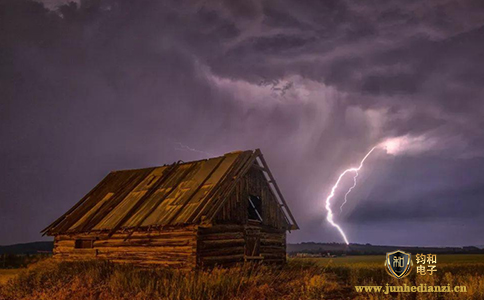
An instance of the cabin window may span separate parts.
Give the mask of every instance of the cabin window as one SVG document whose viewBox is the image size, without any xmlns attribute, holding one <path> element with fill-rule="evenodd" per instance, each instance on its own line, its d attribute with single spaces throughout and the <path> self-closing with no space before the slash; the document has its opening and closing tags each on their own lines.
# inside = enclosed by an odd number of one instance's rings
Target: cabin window
<svg viewBox="0 0 484 300">
<path fill-rule="evenodd" d="M 93 240 L 81 239 L 79 239 L 75 241 L 75 248 L 78 249 L 86 249 L 93 248 Z"/>
<path fill-rule="evenodd" d="M 248 219 L 251 220 L 262 221 L 262 201 L 259 197 L 251 195 L 250 195 L 248 201 L 249 199 L 248 212 Z"/>
</svg>

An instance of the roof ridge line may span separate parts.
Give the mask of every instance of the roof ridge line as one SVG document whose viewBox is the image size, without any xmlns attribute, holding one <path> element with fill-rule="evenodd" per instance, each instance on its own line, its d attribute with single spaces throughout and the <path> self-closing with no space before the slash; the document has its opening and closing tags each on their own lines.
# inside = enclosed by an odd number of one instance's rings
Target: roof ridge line
<svg viewBox="0 0 484 300">
<path fill-rule="evenodd" d="M 175 163 L 179 164 L 177 165 L 182 165 L 200 162 L 227 156 L 227 155 L 236 154 L 248 151 L 256 151 L 254 150 L 236 150 L 238 151 L 233 151 L 225 153 L 224 154 L 202 159 L 189 161 L 184 162 L 186 161 L 179 160 L 173 163 Z M 173 164 L 172 162 L 172 164 L 167 164 L 156 166 L 137 168 L 127 169 L 113 170 L 108 173 L 124 172 L 129 171 L 134 171 L 147 169 L 156 168 L 168 167 Z"/>
</svg>

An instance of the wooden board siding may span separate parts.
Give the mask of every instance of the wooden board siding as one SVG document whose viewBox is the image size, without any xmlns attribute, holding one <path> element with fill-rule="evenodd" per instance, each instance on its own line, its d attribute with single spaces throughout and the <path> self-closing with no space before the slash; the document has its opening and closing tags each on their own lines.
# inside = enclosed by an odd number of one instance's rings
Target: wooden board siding
<svg viewBox="0 0 484 300">
<path fill-rule="evenodd" d="M 183 269 L 190 269 L 196 267 L 197 231 L 197 226 L 188 226 L 181 228 L 175 228 L 146 232 L 135 232 L 130 235 L 127 233 L 115 233 L 110 238 L 106 232 L 102 234 L 98 233 L 67 235 L 59 235 L 55 237 L 53 254 L 55 259 L 68 260 L 91 259 L 104 259 L 121 263 L 135 263 L 139 265 L 153 265 L 170 266 Z M 76 240 L 93 240 L 93 248 L 81 249 L 75 249 Z"/>
<path fill-rule="evenodd" d="M 182 269 L 192 269 L 197 266 L 210 267 L 216 265 L 228 266 L 244 262 L 247 237 L 247 226 L 241 225 L 217 225 L 212 227 L 204 228 L 189 227 L 177 229 L 166 229 L 162 231 L 138 232 L 132 233 L 126 241 L 128 233 L 116 233 L 110 237 L 106 234 L 95 234 L 59 235 L 55 237 L 54 250 L 54 258 L 64 260 L 104 259 L 120 263 L 134 263 L 140 265 L 156 265 L 174 267 Z M 260 244 L 259 253 L 265 262 L 281 264 L 285 262 L 286 256 L 286 238 L 285 231 L 258 225 L 258 230 L 260 237 Z M 76 240 L 92 240 L 92 248 L 82 249 L 75 249 Z M 248 226 L 253 230 L 255 226 Z"/>
<path fill-rule="evenodd" d="M 280 264 L 284 263 L 286 259 L 286 234 L 284 230 L 279 230 L 265 226 L 229 225 L 221 225 L 205 228 L 199 228 L 197 252 L 198 252 L 197 265 L 204 267 L 210 267 L 216 265 L 229 266 L 238 263 L 244 262 L 246 258 L 245 251 L 247 244 L 247 237 L 248 227 L 253 232 L 255 227 L 259 233 L 260 243 L 259 255 L 264 262 Z"/>
<path fill-rule="evenodd" d="M 255 259 L 259 258 L 265 262 L 281 264 L 286 261 L 286 230 L 288 226 L 281 209 L 261 170 L 256 168 L 251 168 L 238 182 L 234 190 L 214 219 L 212 227 L 199 229 L 198 242 L 198 258 L 197 262 L 199 266 L 228 265 L 244 262 L 248 259 Z M 248 215 L 249 195 L 258 196 L 262 201 L 262 222 L 249 222 Z M 246 248 L 256 246 L 257 257 L 248 257 Z"/>
<path fill-rule="evenodd" d="M 285 230 L 276 230 L 271 228 L 265 227 L 261 227 L 260 250 L 260 255 L 264 258 L 264 262 L 269 263 L 281 264 L 285 263 L 286 259 L 286 234 Z"/>
<path fill-rule="evenodd" d="M 198 255 L 197 262 L 198 266 L 205 267 L 210 267 L 216 265 L 223 265 L 225 266 L 243 262 L 244 260 L 244 253 L 245 239 L 243 230 L 245 226 L 241 225 L 218 225 L 213 227 L 203 228 L 199 228 L 198 235 L 198 245 L 197 249 Z"/>
<path fill-rule="evenodd" d="M 262 225 L 280 229 L 287 228 L 288 226 L 281 208 L 267 182 L 262 171 L 252 167 L 239 181 L 234 191 L 215 218 L 215 223 L 224 224 L 230 223 L 235 224 L 246 224 L 248 217 L 248 201 L 249 195 L 258 196 L 262 201 Z"/>
</svg>

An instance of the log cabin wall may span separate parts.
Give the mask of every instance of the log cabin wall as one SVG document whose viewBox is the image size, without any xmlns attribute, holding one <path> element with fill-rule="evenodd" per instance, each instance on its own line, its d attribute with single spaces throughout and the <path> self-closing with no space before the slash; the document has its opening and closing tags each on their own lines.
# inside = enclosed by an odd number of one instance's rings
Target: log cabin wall
<svg viewBox="0 0 484 300">
<path fill-rule="evenodd" d="M 230 266 L 244 261 L 245 240 L 244 229 L 244 225 L 228 224 L 221 224 L 208 227 L 200 227 L 198 235 L 198 248 L 197 266 L 210 267 L 216 265 Z"/>
<path fill-rule="evenodd" d="M 256 228 L 259 232 L 260 246 L 258 254 L 263 261 L 269 263 L 283 264 L 286 260 L 286 234 L 285 230 L 277 229 L 264 226 L 219 224 L 211 227 L 200 227 L 198 237 L 198 248 L 197 266 L 210 267 L 216 265 L 230 266 L 239 263 L 244 262 L 246 258 L 247 235 L 247 231 Z"/>
<path fill-rule="evenodd" d="M 248 244 L 249 236 L 257 236 L 257 253 L 252 259 L 259 255 L 265 262 L 283 264 L 286 260 L 286 233 L 287 225 L 283 213 L 262 172 L 255 168 L 251 168 L 246 175 L 240 179 L 234 191 L 215 218 L 212 227 L 206 228 L 199 228 L 198 245 L 198 255 L 197 264 L 202 266 L 229 265 L 242 262 L 252 255 L 247 255 L 247 247 L 254 247 Z M 250 195 L 259 197 L 262 201 L 262 222 L 253 222 L 248 220 L 248 208 Z"/>
<path fill-rule="evenodd" d="M 259 197 L 262 201 L 262 225 L 274 228 L 283 229 L 287 229 L 287 223 L 280 207 L 262 172 L 255 168 L 251 168 L 239 181 L 234 191 L 215 218 L 214 222 L 217 224 L 247 224 L 248 220 L 248 199 L 250 195 Z"/>
<path fill-rule="evenodd" d="M 264 262 L 271 263 L 282 264 L 286 262 L 286 231 L 267 227 L 263 226 L 261 231 L 260 248 L 260 253 L 264 258 Z"/>
<path fill-rule="evenodd" d="M 181 269 L 193 269 L 196 265 L 197 231 L 197 226 L 188 226 L 179 228 L 171 228 L 147 232 L 139 231 L 132 234 L 124 233 L 115 233 L 110 237 L 106 234 L 97 233 L 66 235 L 55 235 L 53 255 L 55 259 L 70 260 L 103 259 L 121 263 L 134 263 L 140 265 L 155 265 L 175 267 Z"/>
</svg>

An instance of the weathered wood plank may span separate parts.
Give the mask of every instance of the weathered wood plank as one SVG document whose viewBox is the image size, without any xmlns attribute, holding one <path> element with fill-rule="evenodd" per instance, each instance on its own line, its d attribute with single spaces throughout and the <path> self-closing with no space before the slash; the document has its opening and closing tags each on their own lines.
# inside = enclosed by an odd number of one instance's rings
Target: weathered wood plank
<svg viewBox="0 0 484 300">
<path fill-rule="evenodd" d="M 190 239 L 152 239 L 154 240 L 147 239 L 131 240 L 125 241 L 120 239 L 116 240 L 99 240 L 94 242 L 94 247 L 98 248 L 107 247 L 155 247 L 166 246 L 170 247 L 183 246 L 192 246 L 196 245 L 196 238 Z"/>
<path fill-rule="evenodd" d="M 223 256 L 229 255 L 244 254 L 244 249 L 246 249 L 242 246 L 243 247 L 234 247 L 215 249 L 210 249 L 202 250 L 198 253 L 200 257 Z"/>
<path fill-rule="evenodd" d="M 234 232 L 240 232 L 244 230 L 244 225 L 226 224 L 218 224 L 211 227 L 200 227 L 199 230 L 199 234 L 202 235 L 213 233 Z"/>
<path fill-rule="evenodd" d="M 199 236 L 199 240 L 205 241 L 208 240 L 214 240 L 233 239 L 237 239 L 244 238 L 244 234 L 242 231 L 239 231 L 235 232 L 226 232 L 218 233 L 202 234 Z"/>
<path fill-rule="evenodd" d="M 162 246 L 158 247 L 106 247 L 96 248 L 100 253 L 109 252 L 129 253 L 127 252 L 149 252 L 160 253 L 164 252 L 183 253 L 190 253 L 194 252 L 196 248 L 192 246 L 183 246 L 175 247 Z"/>
<path fill-rule="evenodd" d="M 216 256 L 210 256 L 204 257 L 200 259 L 202 265 L 209 265 L 218 264 L 223 265 L 227 263 L 234 262 L 243 261 L 244 259 L 244 255 L 242 254 L 238 254 L 236 255 Z"/>
<path fill-rule="evenodd" d="M 117 253 L 99 253 L 96 257 L 102 259 L 115 260 L 119 259 L 126 260 L 130 260 L 137 261 L 135 260 L 166 261 L 177 261 L 182 262 L 187 260 L 191 255 L 184 255 L 172 253 L 165 254 L 157 253 L 128 252 L 126 253 Z"/>
<path fill-rule="evenodd" d="M 242 239 L 237 239 L 217 240 L 211 240 L 201 241 L 200 243 L 200 247 L 205 248 L 216 247 L 221 248 L 219 247 L 224 247 L 232 245 L 244 245 L 245 243 L 245 239 L 241 238 Z"/>
</svg>

